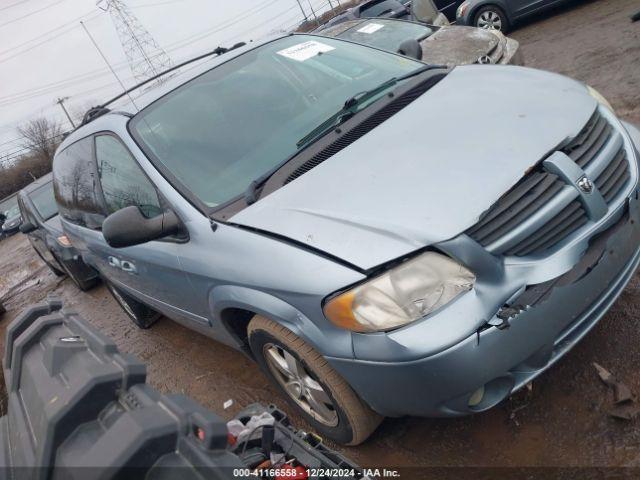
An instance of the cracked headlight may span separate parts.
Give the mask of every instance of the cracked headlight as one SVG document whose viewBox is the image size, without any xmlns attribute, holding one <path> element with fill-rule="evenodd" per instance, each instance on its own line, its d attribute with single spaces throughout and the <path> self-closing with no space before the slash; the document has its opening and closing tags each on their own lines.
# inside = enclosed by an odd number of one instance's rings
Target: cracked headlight
<svg viewBox="0 0 640 480">
<path fill-rule="evenodd" d="M 339 327 L 358 332 L 372 332 L 389 330 L 408 324 L 429 314 L 452 301 L 461 294 L 473 288 L 476 276 L 466 268 L 445 255 L 429 251 L 403 263 L 378 276 L 327 301 L 324 307 L 324 313 L 329 320 Z"/>
<path fill-rule="evenodd" d="M 586 87 L 590 95 L 595 99 L 602 105 L 609 109 L 611 112 L 615 113 L 615 111 L 611 104 L 607 101 L 605 97 L 600 94 L 597 90 L 592 87 L 588 85 L 586 85 Z"/>
</svg>

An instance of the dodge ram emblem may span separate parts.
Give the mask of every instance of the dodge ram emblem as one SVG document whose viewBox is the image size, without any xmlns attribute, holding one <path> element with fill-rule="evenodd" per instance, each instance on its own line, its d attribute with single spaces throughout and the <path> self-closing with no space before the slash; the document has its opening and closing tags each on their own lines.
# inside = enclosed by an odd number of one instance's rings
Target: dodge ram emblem
<svg viewBox="0 0 640 480">
<path fill-rule="evenodd" d="M 577 185 L 580 190 L 581 191 L 587 194 L 590 194 L 593 190 L 594 186 L 592 182 L 588 177 L 584 176 L 577 181 Z"/>
</svg>

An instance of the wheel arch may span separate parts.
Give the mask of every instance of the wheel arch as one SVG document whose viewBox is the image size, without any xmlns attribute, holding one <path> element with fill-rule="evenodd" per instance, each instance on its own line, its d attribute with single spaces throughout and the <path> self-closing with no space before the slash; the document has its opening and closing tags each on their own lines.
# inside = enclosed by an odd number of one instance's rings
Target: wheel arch
<svg viewBox="0 0 640 480">
<path fill-rule="evenodd" d="M 491 6 L 499 8 L 504 14 L 510 25 L 512 22 L 511 14 L 507 4 L 501 0 L 487 0 L 483 2 L 473 6 L 469 14 L 469 20 L 475 24 L 475 19 L 478 12 L 482 8 Z"/>
<path fill-rule="evenodd" d="M 342 357 L 346 356 L 351 357 L 353 352 L 350 333 L 346 331 L 339 331 L 335 327 L 329 330 L 320 328 L 308 316 L 292 305 L 274 295 L 247 287 L 226 285 L 214 287 L 209 295 L 209 305 L 214 321 L 219 323 L 234 340 L 241 349 L 248 351 L 247 328 L 251 319 L 255 315 L 260 315 L 275 321 L 288 329 L 324 355 Z"/>
</svg>

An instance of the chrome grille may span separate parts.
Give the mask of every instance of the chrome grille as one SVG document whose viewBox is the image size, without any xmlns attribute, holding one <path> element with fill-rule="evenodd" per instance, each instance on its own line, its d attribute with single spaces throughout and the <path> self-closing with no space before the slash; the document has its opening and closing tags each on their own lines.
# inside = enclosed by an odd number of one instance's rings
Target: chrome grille
<svg viewBox="0 0 640 480">
<path fill-rule="evenodd" d="M 465 232 L 471 237 L 494 254 L 513 256 L 541 255 L 549 252 L 558 244 L 585 226 L 590 220 L 579 196 L 577 190 L 555 175 L 541 169 L 530 173 L 491 207 L 475 226 Z M 631 178 L 630 167 L 621 135 L 597 110 L 578 135 L 561 150 L 584 170 L 602 196 L 608 206 L 613 206 L 619 194 L 625 190 Z"/>
<path fill-rule="evenodd" d="M 613 128 L 597 110 L 587 124 L 573 141 L 561 150 L 566 154 L 583 169 L 590 163 L 611 136 Z"/>
</svg>

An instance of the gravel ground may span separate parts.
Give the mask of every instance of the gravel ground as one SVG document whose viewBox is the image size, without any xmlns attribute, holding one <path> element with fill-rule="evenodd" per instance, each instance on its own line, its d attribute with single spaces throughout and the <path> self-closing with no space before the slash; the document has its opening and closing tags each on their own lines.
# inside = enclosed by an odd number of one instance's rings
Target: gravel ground
<svg viewBox="0 0 640 480">
<path fill-rule="evenodd" d="M 607 315 L 591 333 L 557 365 L 535 382 L 531 391 L 520 393 L 489 412 L 461 419 L 387 419 L 366 445 L 342 450 L 361 465 L 455 467 L 555 466 L 572 467 L 640 466 L 640 430 L 637 422 L 623 422 L 610 418 L 606 412 L 611 402 L 610 394 L 597 378 L 592 361 L 604 366 L 640 395 L 639 303 L 640 277 L 636 276 Z M 25 306 L 41 300 L 50 292 L 55 292 L 93 324 L 116 341 L 121 350 L 134 354 L 147 363 L 150 383 L 161 391 L 184 392 L 227 418 L 251 402 L 276 403 L 290 412 L 283 398 L 269 385 L 256 366 L 241 354 L 167 320 L 162 320 L 148 332 L 136 329 L 101 285 L 88 293 L 80 293 L 69 280 L 56 278 L 44 267 L 22 234 L 0 242 L 0 296 L 10 290 L 10 297 L 5 303 L 8 310 L 0 324 L 0 338 L 4 343 L 4 328 Z M 529 66 L 560 72 L 591 84 L 607 97 L 623 118 L 640 124 L 640 23 L 630 24 L 629 15 L 640 9 L 638 0 L 601 0 L 575 3 L 520 26 L 512 35 L 521 42 Z M 234 399 L 234 406 L 224 412 L 222 405 L 226 399 Z M 302 420 L 294 415 L 294 422 L 304 427 Z"/>
</svg>

